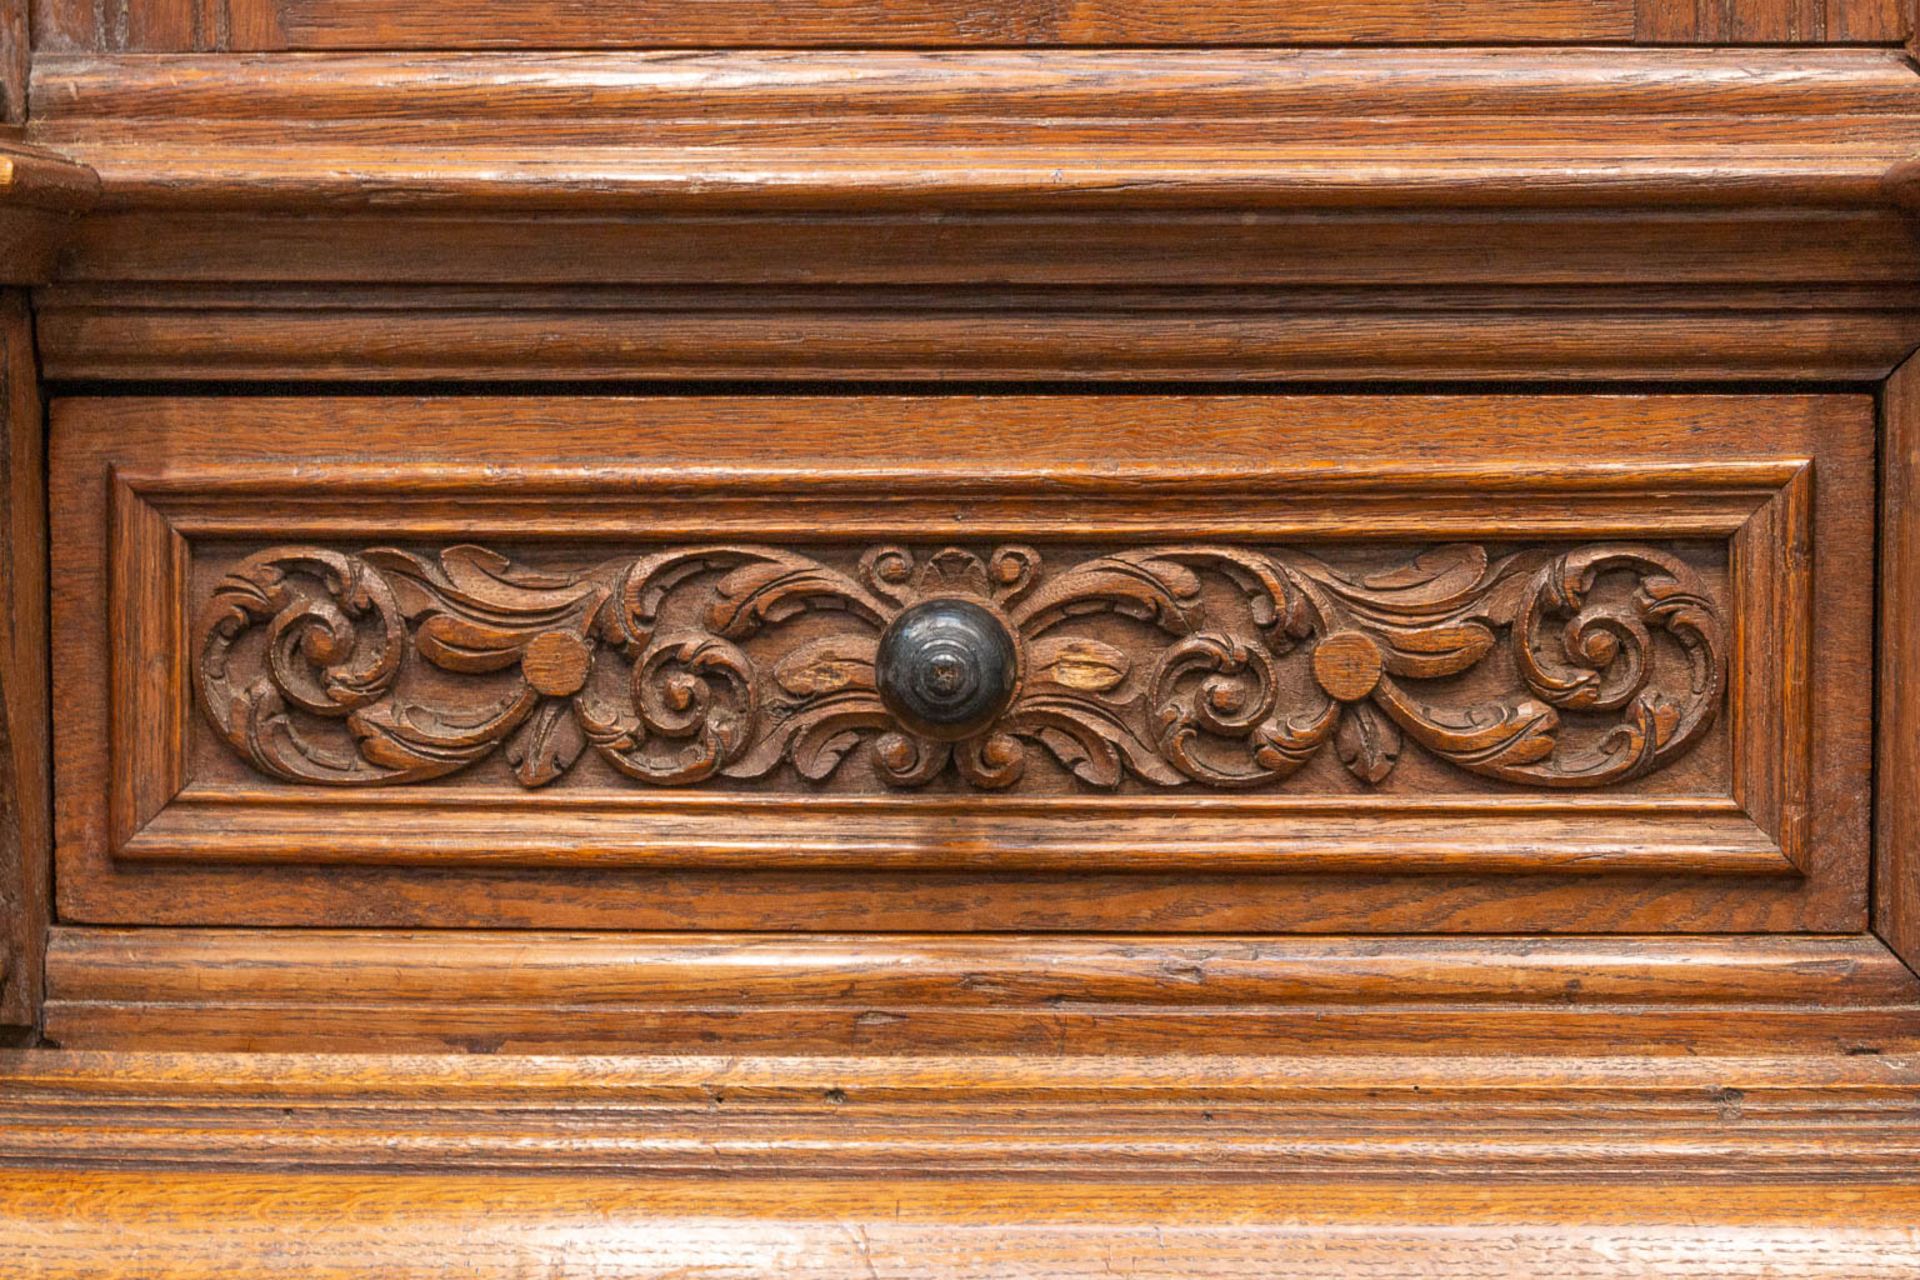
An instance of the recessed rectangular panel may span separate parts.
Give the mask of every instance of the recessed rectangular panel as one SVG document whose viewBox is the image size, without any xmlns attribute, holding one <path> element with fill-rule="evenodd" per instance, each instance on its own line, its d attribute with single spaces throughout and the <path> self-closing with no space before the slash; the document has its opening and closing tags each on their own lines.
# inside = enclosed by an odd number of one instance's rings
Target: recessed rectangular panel
<svg viewBox="0 0 1920 1280">
<path fill-rule="evenodd" d="M 953 909 L 972 927 L 1136 927 L 1101 882 L 1152 875 L 1163 903 L 1205 921 L 1227 883 L 1275 927 L 1289 927 L 1289 886 L 1312 887 L 1314 917 L 1399 919 L 1383 900 L 1470 893 L 1481 919 L 1512 903 L 1511 927 L 1586 927 L 1683 905 L 1688 929 L 1852 920 L 1864 885 L 1864 831 L 1821 797 L 1864 782 L 1866 723 L 1839 638 L 1866 628 L 1871 576 L 1821 568 L 1865 553 L 1871 506 L 1869 403 L 1863 398 L 957 398 L 71 402 L 59 412 L 57 482 L 73 501 L 61 542 L 63 615 L 77 634 L 113 635 L 100 680 L 65 673 L 69 794 L 62 830 L 74 902 L 129 903 L 174 878 L 239 887 L 238 898 L 169 905 L 168 920 L 263 922 L 317 874 L 407 888 L 403 919 L 462 924 L 524 910 L 453 888 L 477 875 L 540 892 L 524 923 L 561 927 L 595 918 L 549 896 L 562 883 L 590 898 L 644 882 L 699 887 L 672 908 L 684 922 L 753 928 L 775 887 L 826 891 L 843 917 L 906 928 Z M 1004 913 L 1006 895 L 1060 885 L 1057 914 L 1044 896 Z"/>
</svg>

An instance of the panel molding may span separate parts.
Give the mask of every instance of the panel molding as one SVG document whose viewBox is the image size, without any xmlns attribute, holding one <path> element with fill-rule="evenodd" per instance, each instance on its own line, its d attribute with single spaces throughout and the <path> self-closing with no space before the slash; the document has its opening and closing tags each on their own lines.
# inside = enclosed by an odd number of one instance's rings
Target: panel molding
<svg viewBox="0 0 1920 1280">
<path fill-rule="evenodd" d="M 1691 465 L 1535 465 L 1518 481 L 1510 470 L 1270 464 L 1260 476 L 1141 475 L 904 477 L 722 473 L 684 479 L 613 466 L 582 472 L 532 465 L 502 494 L 435 462 L 370 467 L 301 468 L 298 484 L 259 467 L 167 467 L 163 480 L 114 468 L 109 598 L 121 621 L 114 657 L 113 857 L 142 862 L 415 865 L 1087 869 L 1642 873 L 1779 876 L 1805 870 L 1806 756 L 1812 736 L 1806 672 L 1792 668 L 1810 633 L 1810 460 L 1784 457 Z M 565 791 L 494 795 L 383 792 L 375 789 L 184 786 L 188 730 L 200 717 L 186 663 L 199 641 L 187 631 L 186 562 L 192 535 L 278 540 L 301 528 L 303 504 L 340 539 L 416 537 L 406 506 L 436 489 L 453 498 L 472 537 L 496 500 L 522 536 L 570 539 L 589 529 L 645 528 L 649 539 L 678 526 L 747 539 L 796 519 L 793 492 L 844 505 L 851 519 L 814 508 L 799 520 L 846 536 L 865 522 L 880 539 L 932 533 L 900 504 L 919 490 L 944 509 L 964 496 L 967 518 L 942 531 L 977 540 L 999 527 L 1025 536 L 1053 527 L 1080 537 L 1101 526 L 1103 507 L 1137 516 L 1143 490 L 1194 491 L 1235 512 L 1274 501 L 1276 511 L 1238 524 L 1311 528 L 1318 537 L 1456 537 L 1462 520 L 1508 537 L 1710 536 L 1732 540 L 1729 650 L 1735 655 L 1726 709 L 1736 737 L 1732 803 L 1582 796 L 1326 802 L 1196 795 L 1177 807 L 1127 798 L 895 798 L 725 798 L 639 787 L 635 796 Z M 1178 512 L 1152 515 L 1194 541 L 1216 533 L 1184 495 Z M 928 841 L 928 820 L 965 815 L 960 841 Z M 1293 495 L 1363 491 L 1364 513 Z M 725 495 L 718 514 L 683 486 Z M 313 505 L 283 497 L 292 487 L 326 495 Z M 764 838 L 739 828 L 749 814 L 770 824 Z M 1046 495 L 1066 482 L 1075 495 L 1064 507 Z"/>
</svg>

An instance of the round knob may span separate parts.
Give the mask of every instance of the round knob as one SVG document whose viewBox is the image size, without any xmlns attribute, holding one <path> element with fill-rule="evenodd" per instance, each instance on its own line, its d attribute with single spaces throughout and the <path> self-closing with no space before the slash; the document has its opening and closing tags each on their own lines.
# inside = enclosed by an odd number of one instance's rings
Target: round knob
<svg viewBox="0 0 1920 1280">
<path fill-rule="evenodd" d="M 900 612 L 880 639 L 875 664 L 876 681 L 884 704 L 909 730 L 941 741 L 963 739 L 985 728 L 1008 706 L 1016 689 L 1018 660 L 1015 642 L 1007 628 L 990 610 L 963 599 L 936 599 L 914 605 Z"/>
</svg>

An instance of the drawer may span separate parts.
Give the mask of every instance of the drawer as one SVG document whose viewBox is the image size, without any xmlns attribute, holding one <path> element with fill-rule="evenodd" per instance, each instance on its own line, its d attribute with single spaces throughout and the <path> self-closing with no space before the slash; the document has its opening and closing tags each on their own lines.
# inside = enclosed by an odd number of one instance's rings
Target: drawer
<svg viewBox="0 0 1920 1280">
<path fill-rule="evenodd" d="M 1874 401 L 1836 395 L 165 398 L 61 399 L 52 410 L 58 893 L 69 923 L 605 929 L 1431 932 L 1858 932 L 1867 923 Z"/>
</svg>

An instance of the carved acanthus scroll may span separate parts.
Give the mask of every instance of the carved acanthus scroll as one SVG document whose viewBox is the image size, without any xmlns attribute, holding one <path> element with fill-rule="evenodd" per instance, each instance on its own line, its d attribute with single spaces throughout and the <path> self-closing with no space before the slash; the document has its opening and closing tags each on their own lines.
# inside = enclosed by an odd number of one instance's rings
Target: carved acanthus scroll
<svg viewBox="0 0 1920 1280">
<path fill-rule="evenodd" d="M 1088 787 L 1117 788 L 1128 777 L 1159 786 L 1260 787 L 1293 774 L 1329 745 L 1354 776 L 1375 785 L 1390 775 L 1407 738 L 1461 770 L 1548 789 L 1594 787 L 1635 779 L 1669 763 L 1700 740 L 1722 706 L 1726 662 L 1719 611 L 1690 566 L 1655 547 L 1608 544 L 1524 549 L 1494 556 L 1478 545 L 1437 546 L 1385 571 L 1349 574 L 1302 550 L 1188 544 L 1121 550 L 1051 569 L 1034 548 L 1007 544 L 988 553 L 875 546 L 846 570 L 802 553 L 755 544 L 671 548 L 571 572 L 535 571 L 479 546 L 455 546 L 430 557 L 385 547 L 354 554 L 301 546 L 264 550 L 234 567 L 214 590 L 197 623 L 197 683 L 205 712 L 227 741 L 259 771 L 290 782 L 350 785 L 405 783 L 451 774 L 503 749 L 522 785 L 559 779 L 589 747 L 622 775 L 661 787 L 764 776 L 783 766 L 820 783 L 864 744 L 876 774 L 890 787 L 922 786 L 952 767 L 976 788 L 1012 788 L 1038 748 Z M 922 601 L 963 599 L 989 612 L 1015 640 L 1018 687 L 1003 711 L 973 734 L 951 743 L 912 733 L 889 711 L 874 680 L 876 648 L 891 619 Z M 1123 620 L 1140 639 L 1122 646 L 1088 625 L 1096 617 Z M 432 696 L 412 689 L 406 673 L 420 663 L 443 676 Z M 1562 712 L 1599 726 L 1572 735 Z M 1207 583 L 1231 585 L 1232 610 Z"/>
</svg>

